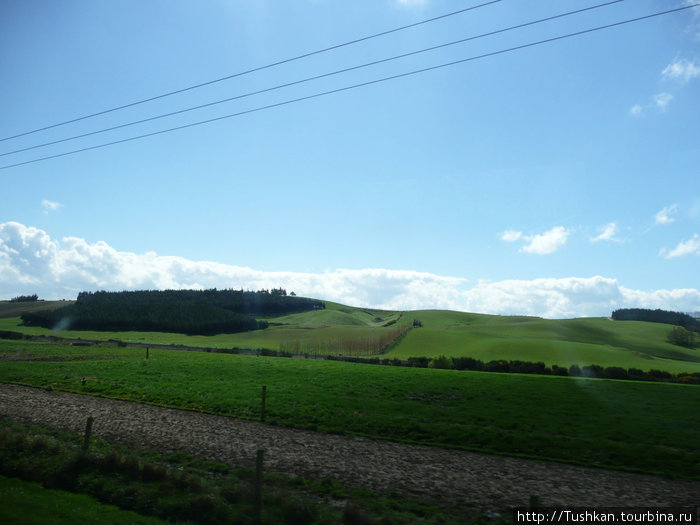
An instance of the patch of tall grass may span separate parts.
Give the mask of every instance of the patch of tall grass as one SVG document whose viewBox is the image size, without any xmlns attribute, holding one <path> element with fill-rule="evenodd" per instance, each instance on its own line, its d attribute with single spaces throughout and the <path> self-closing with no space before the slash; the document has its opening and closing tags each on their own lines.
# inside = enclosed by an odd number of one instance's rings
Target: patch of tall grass
<svg viewBox="0 0 700 525">
<path fill-rule="evenodd" d="M 411 326 L 407 324 L 397 325 L 392 323 L 394 328 L 379 330 L 366 331 L 361 336 L 351 337 L 321 337 L 309 339 L 297 339 L 282 341 L 279 344 L 280 351 L 296 354 L 359 356 L 379 355 L 384 353 L 410 330 Z"/>
</svg>

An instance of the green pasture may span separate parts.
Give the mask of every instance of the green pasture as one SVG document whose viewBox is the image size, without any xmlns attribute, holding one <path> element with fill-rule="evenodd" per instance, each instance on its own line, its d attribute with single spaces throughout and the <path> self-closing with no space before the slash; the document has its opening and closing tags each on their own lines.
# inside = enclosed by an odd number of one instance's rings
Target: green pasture
<svg viewBox="0 0 700 525">
<path fill-rule="evenodd" d="M 646 370 L 657 369 L 673 372 L 700 371 L 700 348 L 689 349 L 667 343 L 666 336 L 672 327 L 664 324 L 630 321 L 613 321 L 603 318 L 585 318 L 561 320 L 548 320 L 534 317 L 496 316 L 445 311 L 414 311 L 404 315 L 419 319 L 424 327 L 412 330 L 386 355 L 403 359 L 414 356 L 472 357 L 484 361 L 503 359 L 508 360 L 541 361 L 548 365 L 556 364 L 562 366 L 598 364 L 604 367 L 616 366 Z"/>
<path fill-rule="evenodd" d="M 311 359 L 291 359 L 153 349 L 147 361 L 143 350 L 93 347 L 71 347 L 58 344 L 0 341 L 0 381 L 89 394 L 252 419 L 259 418 L 262 385 L 267 386 L 267 423 L 277 425 L 454 448 L 523 456 L 700 479 L 698 443 L 700 439 L 700 387 L 689 385 L 377 366 Z"/>
</svg>

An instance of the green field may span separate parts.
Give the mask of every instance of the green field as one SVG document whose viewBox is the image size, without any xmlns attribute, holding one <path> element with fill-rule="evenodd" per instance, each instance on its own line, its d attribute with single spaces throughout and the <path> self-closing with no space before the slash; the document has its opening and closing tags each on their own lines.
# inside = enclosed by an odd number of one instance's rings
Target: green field
<svg viewBox="0 0 700 525">
<path fill-rule="evenodd" d="M 501 360 L 541 361 L 550 366 L 592 365 L 664 370 L 672 373 L 700 371 L 700 348 L 685 348 L 667 343 L 666 336 L 672 327 L 664 324 L 632 321 L 613 321 L 603 318 L 587 318 L 560 320 L 549 320 L 533 317 L 501 316 L 434 310 L 395 312 L 354 308 L 327 301 L 325 309 L 265 319 L 273 324 L 265 330 L 210 336 L 190 336 L 182 334 L 155 332 L 106 332 L 59 330 L 22 326 L 19 317 L 0 318 L 0 331 L 11 330 L 33 335 L 55 335 L 63 337 L 102 340 L 115 339 L 127 342 L 205 347 L 286 350 L 296 353 L 358 355 L 377 355 L 376 340 L 389 337 L 399 326 L 411 326 L 414 319 L 420 320 L 424 326 L 409 330 L 384 356 L 403 359 L 422 356 L 471 357 L 482 361 Z M 3 311 L 15 303 L 0 303 L 0 317 Z"/>
<path fill-rule="evenodd" d="M 700 388 L 688 385 L 376 366 L 311 359 L 289 359 L 152 349 L 148 362 L 140 349 L 77 348 L 58 344 L 0 341 L 0 381 L 24 384 L 253 419 L 259 416 L 261 386 L 267 385 L 267 421 L 272 424 L 439 446 L 540 458 L 700 479 L 698 443 L 700 439 Z M 87 377 L 87 385 L 81 386 L 82 377 Z"/>
</svg>

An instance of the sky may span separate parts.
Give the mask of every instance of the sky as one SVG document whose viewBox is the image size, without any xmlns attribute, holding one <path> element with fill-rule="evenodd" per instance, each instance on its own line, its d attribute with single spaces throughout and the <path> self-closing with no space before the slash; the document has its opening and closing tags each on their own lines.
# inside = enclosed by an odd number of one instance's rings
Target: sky
<svg viewBox="0 0 700 525">
<path fill-rule="evenodd" d="M 555 318 L 609 315 L 614 308 L 638 307 L 700 312 L 700 7 L 565 38 L 559 37 L 692 4 L 690 0 L 630 0 L 510 30 L 505 29 L 603 3 L 562 0 L 502 1 L 402 0 L 221 0 L 81 1 L 9 0 L 0 3 L 0 241 L 0 300 L 34 292 L 44 299 L 73 298 L 82 290 L 282 287 L 298 294 L 359 306 L 392 309 L 434 308 Z M 100 133 L 94 132 L 222 100 L 226 102 Z M 97 146 L 213 119 L 207 123 L 106 146 Z M 464 39 L 459 43 L 389 61 L 385 59 Z M 48 129 L 44 128 L 125 105 L 130 106 Z"/>
</svg>

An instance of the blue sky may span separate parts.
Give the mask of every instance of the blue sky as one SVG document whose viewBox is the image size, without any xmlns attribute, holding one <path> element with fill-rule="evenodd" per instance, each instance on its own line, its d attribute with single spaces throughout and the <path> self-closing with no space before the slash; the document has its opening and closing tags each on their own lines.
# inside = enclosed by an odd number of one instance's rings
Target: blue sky
<svg viewBox="0 0 700 525">
<path fill-rule="evenodd" d="M 283 286 L 302 294 L 359 305 L 392 308 L 439 308 L 561 317 L 608 314 L 615 307 L 638 306 L 700 311 L 700 12 L 697 8 L 659 17 L 122 144 L 0 170 L 0 299 L 31 292 L 47 298 L 74 297 L 79 290 L 178 287 L 249 288 Z M 288 0 L 50 2 L 29 0 L 0 3 L 0 139 L 265 65 L 483 3 L 442 0 L 372 0 L 360 1 Z M 493 4 L 304 59 L 79 122 L 0 142 L 1 154 L 299 80 L 594 5 L 600 2 L 502 0 Z M 0 157 L 0 167 L 230 114 L 492 52 L 691 4 L 685 0 L 627 0 L 599 9 L 128 128 Z"/>
</svg>

